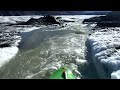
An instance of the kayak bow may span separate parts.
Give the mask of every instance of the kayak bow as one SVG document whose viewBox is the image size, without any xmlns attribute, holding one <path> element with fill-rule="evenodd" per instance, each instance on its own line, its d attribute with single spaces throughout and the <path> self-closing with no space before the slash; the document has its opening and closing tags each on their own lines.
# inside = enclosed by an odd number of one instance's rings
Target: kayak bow
<svg viewBox="0 0 120 90">
<path fill-rule="evenodd" d="M 64 67 L 62 68 L 61 68 L 55 71 L 49 78 L 50 79 L 76 79 L 76 77 L 69 68 L 65 67 Z"/>
</svg>

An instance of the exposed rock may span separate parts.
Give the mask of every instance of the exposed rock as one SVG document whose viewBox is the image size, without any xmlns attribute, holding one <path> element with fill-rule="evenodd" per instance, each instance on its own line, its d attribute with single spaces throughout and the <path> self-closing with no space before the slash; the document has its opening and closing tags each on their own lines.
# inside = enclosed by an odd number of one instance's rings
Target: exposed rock
<svg viewBox="0 0 120 90">
<path fill-rule="evenodd" d="M 106 16 L 102 16 L 98 17 L 93 17 L 88 19 L 84 19 L 82 23 L 84 24 L 91 23 L 95 23 L 99 22 L 101 18 L 105 17 Z"/>
<path fill-rule="evenodd" d="M 99 21 L 97 24 L 98 27 L 120 27 L 120 22 L 118 21 Z"/>
<path fill-rule="evenodd" d="M 31 20 L 30 18 L 27 22 L 23 22 L 16 24 L 19 25 L 46 25 L 59 24 L 59 25 L 61 24 L 57 21 L 56 20 L 53 16 L 47 15 L 45 15 L 45 16 L 38 19 L 31 18 Z M 16 25 L 15 23 L 14 25 Z M 13 25 L 13 24 L 12 23 L 12 25 Z"/>
<path fill-rule="evenodd" d="M 61 19 L 63 17 L 56 17 L 56 19 Z"/>
</svg>

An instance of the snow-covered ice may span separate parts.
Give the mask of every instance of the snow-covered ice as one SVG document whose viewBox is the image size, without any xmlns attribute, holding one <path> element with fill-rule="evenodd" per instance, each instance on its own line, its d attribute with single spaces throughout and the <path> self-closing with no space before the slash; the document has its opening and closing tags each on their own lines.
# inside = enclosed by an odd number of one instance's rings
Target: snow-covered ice
<svg viewBox="0 0 120 90">
<path fill-rule="evenodd" d="M 111 79 L 120 79 L 120 70 L 116 71 L 114 71 L 111 75 Z"/>
<path fill-rule="evenodd" d="M 111 74 L 111 78 L 116 78 L 114 77 L 118 78 L 118 72 L 115 73 L 114 70 L 115 71 L 120 70 L 120 31 L 119 27 L 118 29 L 114 29 L 110 28 L 108 29 L 102 29 L 94 33 L 90 36 L 88 37 L 88 41 L 90 45 L 91 49 L 92 47 L 92 53 L 91 51 L 92 55 L 94 61 L 95 60 L 101 64 L 102 65 L 103 65 L 108 68 L 109 71 L 110 69 L 110 72 L 114 72 L 114 73 Z"/>
<path fill-rule="evenodd" d="M 3 65 L 16 55 L 18 51 L 18 48 L 14 46 L 15 47 L 10 47 L 0 48 L 0 67 Z"/>
<path fill-rule="evenodd" d="M 43 16 L 31 15 L 33 16 L 0 16 L 0 23 L 16 23 L 16 21 L 26 21 L 30 19 L 31 18 L 39 18 Z"/>
</svg>

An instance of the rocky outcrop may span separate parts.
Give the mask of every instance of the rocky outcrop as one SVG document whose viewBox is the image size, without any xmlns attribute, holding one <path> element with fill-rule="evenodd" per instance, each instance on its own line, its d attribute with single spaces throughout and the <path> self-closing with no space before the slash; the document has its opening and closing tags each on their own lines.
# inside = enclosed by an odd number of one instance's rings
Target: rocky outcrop
<svg viewBox="0 0 120 90">
<path fill-rule="evenodd" d="M 33 18 L 31 18 L 26 22 L 22 22 L 15 24 L 9 24 L 12 25 L 46 25 L 59 24 L 60 26 L 61 23 L 55 19 L 55 17 L 49 15 L 45 15 L 45 16 L 37 19 Z"/>
<path fill-rule="evenodd" d="M 113 11 L 113 12 L 100 19 L 100 20 L 97 25 L 99 27 L 120 27 L 120 11 Z"/>
<path fill-rule="evenodd" d="M 120 27 L 120 21 L 101 21 L 97 23 L 97 27 Z"/>
<path fill-rule="evenodd" d="M 92 23 L 96 23 L 100 21 L 101 19 L 102 18 L 106 16 L 100 16 L 98 17 L 93 17 L 89 19 L 84 19 L 82 23 L 85 24 Z"/>
</svg>

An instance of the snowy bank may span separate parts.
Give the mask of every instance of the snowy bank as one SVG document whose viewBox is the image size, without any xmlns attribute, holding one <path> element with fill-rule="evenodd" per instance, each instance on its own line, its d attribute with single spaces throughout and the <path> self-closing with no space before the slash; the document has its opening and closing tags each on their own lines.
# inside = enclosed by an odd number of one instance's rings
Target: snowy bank
<svg viewBox="0 0 120 90">
<path fill-rule="evenodd" d="M 42 16 L 32 15 L 30 16 L 0 16 L 0 23 L 15 23 L 19 21 L 26 21 L 30 19 L 31 18 L 40 18 Z"/>
<path fill-rule="evenodd" d="M 104 74 L 107 73 L 108 75 L 108 72 L 111 73 L 111 78 L 114 78 L 119 79 L 120 75 L 120 71 L 119 71 L 119 75 L 117 71 L 116 73 L 115 71 L 120 70 L 120 30 L 119 28 L 117 29 L 110 28 L 108 29 L 102 29 L 94 33 L 90 36 L 88 38 L 88 42 L 90 46 L 93 60 L 95 62 L 97 70 L 103 71 L 99 73 L 101 74 L 100 75 L 104 73 Z"/>
<path fill-rule="evenodd" d="M 116 71 L 111 74 L 111 79 L 120 79 L 120 70 Z"/>
<path fill-rule="evenodd" d="M 18 51 L 18 48 L 14 46 L 15 47 L 10 47 L 0 48 L 0 67 L 3 65 L 16 55 Z"/>
</svg>

